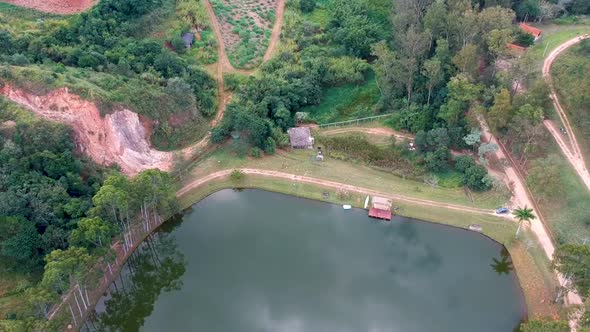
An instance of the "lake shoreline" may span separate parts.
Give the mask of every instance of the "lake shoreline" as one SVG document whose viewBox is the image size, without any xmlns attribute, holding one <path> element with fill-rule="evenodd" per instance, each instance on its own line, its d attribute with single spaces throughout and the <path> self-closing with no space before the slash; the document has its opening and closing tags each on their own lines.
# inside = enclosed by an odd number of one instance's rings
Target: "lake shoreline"
<svg viewBox="0 0 590 332">
<path fill-rule="evenodd" d="M 555 282 L 547 261 L 543 255 L 514 240 L 516 225 L 507 223 L 501 218 L 490 216 L 476 216 L 477 223 L 483 226 L 483 230 L 480 234 L 505 247 L 512 258 L 519 287 L 525 299 L 526 305 L 524 317 L 533 317 L 541 315 L 553 315 L 558 312 L 557 306 L 551 302 L 554 292 Z M 308 184 L 299 184 L 285 180 L 261 176 L 246 175 L 242 180 L 236 181 L 229 178 L 215 179 L 189 191 L 179 197 L 182 212 L 208 196 L 224 189 L 257 189 L 339 205 L 347 204 L 357 208 L 363 208 L 365 195 L 352 194 L 344 199 L 337 198 L 334 190 Z M 470 232 L 468 227 L 471 223 L 468 218 L 474 218 L 474 214 L 460 211 L 453 211 L 434 207 L 426 209 L 422 206 L 404 203 L 393 202 L 398 208 L 397 215 L 439 225 L 448 226 Z M 328 199 L 323 196 L 324 192 L 329 192 Z"/>
</svg>

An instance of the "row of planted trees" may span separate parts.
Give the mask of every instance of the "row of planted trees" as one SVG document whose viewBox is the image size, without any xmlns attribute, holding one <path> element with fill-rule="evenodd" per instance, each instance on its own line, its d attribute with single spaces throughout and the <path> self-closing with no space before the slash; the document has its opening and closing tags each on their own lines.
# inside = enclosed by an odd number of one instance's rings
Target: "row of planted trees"
<svg viewBox="0 0 590 332">
<path fill-rule="evenodd" d="M 70 235 L 68 248 L 55 250 L 47 254 L 43 276 L 39 284 L 28 291 L 28 299 L 33 309 L 35 318 L 23 323 L 36 330 L 55 328 L 69 321 L 77 328 L 89 310 L 92 310 L 93 303 L 103 291 L 99 288 L 108 286 L 126 259 L 138 244 L 167 218 L 176 211 L 177 205 L 173 181 L 169 174 L 156 170 L 145 170 L 131 180 L 117 172 L 110 175 L 92 199 L 93 207 L 86 218 L 81 219 Z"/>
</svg>

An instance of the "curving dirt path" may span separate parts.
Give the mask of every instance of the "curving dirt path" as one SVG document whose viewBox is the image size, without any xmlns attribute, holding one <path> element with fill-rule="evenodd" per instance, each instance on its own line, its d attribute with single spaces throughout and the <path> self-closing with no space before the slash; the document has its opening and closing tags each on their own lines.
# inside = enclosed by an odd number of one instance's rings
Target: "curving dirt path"
<svg viewBox="0 0 590 332">
<path fill-rule="evenodd" d="M 543 217 L 539 210 L 537 205 L 533 198 L 532 194 L 526 186 L 526 182 L 516 163 L 505 148 L 503 144 L 496 139 L 491 132 L 488 125 L 482 117 L 478 117 L 485 142 L 496 144 L 500 147 L 495 153 L 496 158 L 506 161 L 507 165 L 504 169 L 505 176 L 504 180 L 512 190 L 513 194 L 513 205 L 520 207 L 526 206 L 533 209 L 534 213 L 537 217 L 530 222 L 530 229 L 536 236 L 543 250 L 550 261 L 552 261 L 555 248 L 552 238 L 549 232 L 545 226 Z M 578 294 L 570 291 L 566 297 L 566 303 L 570 305 L 579 305 L 583 303 Z M 560 273 L 555 272 L 560 285 L 566 285 L 566 280 Z M 572 320 L 569 325 L 575 326 L 577 320 Z"/>
<path fill-rule="evenodd" d="M 571 125 L 566 113 L 561 104 L 551 78 L 551 67 L 558 56 L 572 46 L 577 44 L 586 39 L 590 38 L 589 33 L 569 40 L 559 46 L 548 55 L 544 62 L 542 70 L 543 76 L 547 82 L 551 90 L 550 95 L 555 109 L 567 133 L 567 138 L 564 140 L 564 135 L 557 130 L 552 122 L 548 120 L 544 121 L 544 125 L 554 138 L 565 156 L 588 189 L 590 190 L 590 174 L 587 168 L 582 151 L 579 145 L 574 131 Z"/>
<path fill-rule="evenodd" d="M 319 133 L 323 135 L 334 135 L 346 133 L 364 133 L 373 135 L 388 136 L 393 136 L 397 139 L 405 140 L 406 139 L 411 140 L 415 139 L 413 135 L 406 133 L 399 132 L 389 128 L 383 127 L 346 127 L 342 128 L 324 130 L 321 130 Z"/>
<path fill-rule="evenodd" d="M 381 192 L 361 187 L 305 176 L 282 172 L 261 169 L 243 168 L 240 171 L 245 174 L 252 175 L 272 177 L 296 181 L 299 182 L 319 185 L 332 188 L 341 189 L 364 194 L 387 197 L 396 200 L 428 206 L 438 207 L 467 212 L 497 216 L 494 212 L 487 209 L 474 208 L 458 205 L 442 203 L 439 202 L 415 198 L 403 195 Z M 186 185 L 177 192 L 177 196 L 182 196 L 186 194 L 190 191 L 203 185 L 210 181 L 229 176 L 234 169 L 219 171 L 198 179 Z"/>
<path fill-rule="evenodd" d="M 230 62 L 226 52 L 226 49 L 220 25 L 209 0 L 204 0 L 206 8 L 211 20 L 212 28 L 216 36 L 218 43 L 218 71 L 229 73 L 240 73 L 246 75 L 252 75 L 257 69 L 237 69 Z M 276 49 L 279 44 L 284 18 L 285 0 L 277 0 L 277 4 L 275 10 L 275 20 L 269 41 L 269 44 L 263 57 L 262 63 L 268 61 L 274 54 Z"/>
<path fill-rule="evenodd" d="M 263 57 L 262 63 L 268 61 L 274 54 L 280 41 L 280 37 L 284 20 L 284 16 L 285 0 L 277 0 L 277 3 L 275 16 L 275 20 L 271 34 L 268 47 Z"/>
</svg>

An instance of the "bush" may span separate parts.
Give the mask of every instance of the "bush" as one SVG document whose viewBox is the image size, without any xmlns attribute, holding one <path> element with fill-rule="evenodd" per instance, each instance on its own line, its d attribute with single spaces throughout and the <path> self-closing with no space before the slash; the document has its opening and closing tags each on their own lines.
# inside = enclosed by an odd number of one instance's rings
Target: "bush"
<svg viewBox="0 0 590 332">
<path fill-rule="evenodd" d="M 259 158 L 262 157 L 263 152 L 260 148 L 256 147 L 253 147 L 250 151 L 250 156 L 255 158 Z"/>
<path fill-rule="evenodd" d="M 10 58 L 10 64 L 18 66 L 25 66 L 31 63 L 29 62 L 28 58 L 25 55 L 17 53 L 17 54 L 12 55 Z"/>
<path fill-rule="evenodd" d="M 237 90 L 239 86 L 243 83 L 244 83 L 247 78 L 246 76 L 238 73 L 227 73 L 223 75 L 223 77 L 225 88 L 229 90 L 229 91 L 233 91 Z"/>
<path fill-rule="evenodd" d="M 519 30 L 515 37 L 515 39 L 514 43 L 521 46 L 526 47 L 528 47 L 534 44 L 534 37 L 531 35 L 523 31 Z"/>
<path fill-rule="evenodd" d="M 459 156 L 454 159 L 455 163 L 455 168 L 458 172 L 465 173 L 465 171 L 471 167 L 475 166 L 476 164 L 474 160 L 471 156 Z"/>
<path fill-rule="evenodd" d="M 314 0 L 300 0 L 300 8 L 302 12 L 307 13 L 311 12 L 315 9 L 316 5 L 316 1 Z"/>
<path fill-rule="evenodd" d="M 170 42 L 170 43 L 174 51 L 180 54 L 184 54 L 185 53 L 187 49 L 184 40 L 179 36 L 175 36 Z"/>
<path fill-rule="evenodd" d="M 230 179 L 233 181 L 237 181 L 235 182 L 241 181 L 243 180 L 245 176 L 243 172 L 241 170 L 235 169 L 237 170 L 233 170 L 230 175 Z"/>
<path fill-rule="evenodd" d="M 484 191 L 489 190 L 492 186 L 492 182 L 488 175 L 487 169 L 480 165 L 475 165 L 468 168 L 465 172 L 463 179 L 464 184 L 473 190 L 480 191 Z"/>
</svg>

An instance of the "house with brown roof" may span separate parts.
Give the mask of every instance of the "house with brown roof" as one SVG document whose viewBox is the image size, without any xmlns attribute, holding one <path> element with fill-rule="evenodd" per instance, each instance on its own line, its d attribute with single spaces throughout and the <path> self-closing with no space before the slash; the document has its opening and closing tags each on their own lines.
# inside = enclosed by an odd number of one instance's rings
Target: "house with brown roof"
<svg viewBox="0 0 590 332">
<path fill-rule="evenodd" d="M 542 34 L 542 30 L 539 29 L 531 26 L 525 23 L 519 23 L 519 27 L 525 32 L 530 34 L 531 35 L 536 39 L 533 40 L 537 41 L 541 38 Z"/>
<path fill-rule="evenodd" d="M 507 43 L 506 46 L 510 53 L 516 55 L 516 56 L 520 56 L 524 54 L 526 50 L 526 48 L 512 43 Z"/>
<path fill-rule="evenodd" d="M 296 127 L 290 128 L 287 132 L 289 136 L 291 147 L 297 149 L 312 149 L 314 144 L 314 139 L 311 134 L 311 131 L 309 127 Z"/>
</svg>

